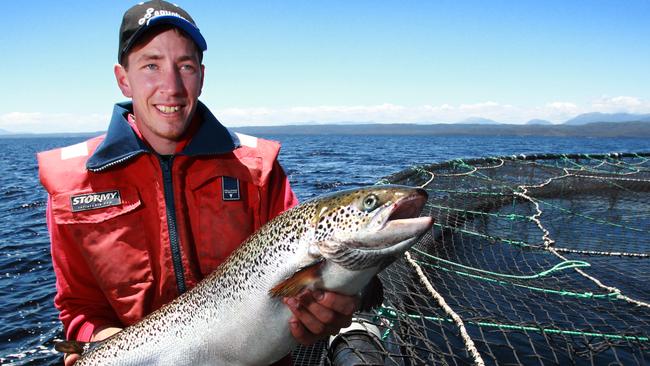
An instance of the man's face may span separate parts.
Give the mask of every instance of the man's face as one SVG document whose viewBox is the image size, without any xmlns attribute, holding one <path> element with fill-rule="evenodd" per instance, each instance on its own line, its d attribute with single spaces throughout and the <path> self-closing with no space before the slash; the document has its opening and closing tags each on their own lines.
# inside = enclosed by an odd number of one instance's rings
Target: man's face
<svg viewBox="0 0 650 366">
<path fill-rule="evenodd" d="M 172 28 L 147 37 L 128 53 L 128 70 L 117 64 L 115 68 L 115 74 L 120 88 L 125 96 L 132 98 L 137 127 L 145 138 L 158 153 L 165 154 L 173 153 L 175 146 L 189 125 L 196 109 L 203 82 L 204 68 L 200 63 L 197 49 L 193 42 L 178 31 Z"/>
</svg>

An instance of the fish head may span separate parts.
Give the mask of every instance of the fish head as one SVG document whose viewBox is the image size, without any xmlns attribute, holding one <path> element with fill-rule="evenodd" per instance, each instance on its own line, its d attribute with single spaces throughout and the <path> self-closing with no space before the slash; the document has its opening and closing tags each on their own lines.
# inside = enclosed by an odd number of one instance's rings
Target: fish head
<svg viewBox="0 0 650 366">
<path fill-rule="evenodd" d="M 431 226 L 434 220 L 430 217 L 419 217 L 428 197 L 427 192 L 423 189 L 404 186 L 386 185 L 337 192 L 322 198 L 317 202 L 313 223 L 315 244 L 323 258 L 333 262 L 349 270 L 359 270 L 376 266 L 383 267 L 410 248 Z"/>
</svg>

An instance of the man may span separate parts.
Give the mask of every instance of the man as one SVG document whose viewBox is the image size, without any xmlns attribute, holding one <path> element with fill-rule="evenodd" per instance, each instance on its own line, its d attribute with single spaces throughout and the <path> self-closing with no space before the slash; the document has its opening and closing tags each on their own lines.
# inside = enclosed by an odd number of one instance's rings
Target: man
<svg viewBox="0 0 650 366">
<path fill-rule="evenodd" d="M 57 288 L 55 300 L 68 339 L 83 341 L 100 341 L 136 322 L 189 289 L 218 266 L 247 236 L 276 215 L 297 203 L 286 176 L 276 159 L 279 151 L 278 143 L 228 132 L 199 100 L 204 79 L 202 55 L 208 46 L 189 14 L 179 7 L 163 1 L 150 1 L 133 7 L 125 13 L 120 30 L 118 61 L 114 71 L 119 89 L 133 102 L 117 104 L 106 135 L 75 145 L 39 154 L 40 179 L 49 194 L 47 216 Z M 328 292 L 314 292 L 283 300 L 294 314 L 288 326 L 299 343 L 310 344 L 347 326 L 356 307 L 356 298 Z M 65 359 L 66 366 L 75 362 L 79 356 L 71 355 Z M 291 364 L 287 356 L 282 364 Z"/>
</svg>

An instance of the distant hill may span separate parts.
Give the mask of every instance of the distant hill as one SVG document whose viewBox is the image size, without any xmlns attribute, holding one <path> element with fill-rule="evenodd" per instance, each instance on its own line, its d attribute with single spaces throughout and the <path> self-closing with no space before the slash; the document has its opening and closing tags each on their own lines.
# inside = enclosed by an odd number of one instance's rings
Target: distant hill
<svg viewBox="0 0 650 366">
<path fill-rule="evenodd" d="M 402 124 L 344 125 L 301 125 L 235 127 L 231 130 L 247 134 L 260 136 L 277 135 L 385 135 L 389 136 L 408 135 L 439 136 L 535 136 L 558 137 L 629 137 L 650 138 L 650 123 L 644 122 L 621 122 L 617 123 L 594 123 L 583 125 L 529 125 L 495 124 L 482 125 L 470 124 Z"/>
<path fill-rule="evenodd" d="M 106 131 L 86 132 L 74 132 L 52 133 L 16 133 L 4 130 L 4 132 L 0 132 L 0 138 L 58 138 L 56 137 L 65 138 L 73 138 L 77 137 L 84 138 L 89 138 L 101 135 L 107 132 Z"/>
<path fill-rule="evenodd" d="M 9 134 L 12 132 L 2 129 L 0 129 L 0 135 L 5 134 Z"/>
<path fill-rule="evenodd" d="M 526 125 L 552 125 L 552 122 L 548 121 L 549 120 L 537 119 L 533 119 L 526 122 Z"/>
<path fill-rule="evenodd" d="M 592 113 L 588 113 L 579 115 L 563 123 L 566 125 L 583 125 L 588 123 L 607 122 L 619 123 L 622 122 L 650 122 L 650 114 L 641 114 L 619 113 L 603 113 L 596 112 Z"/>
<path fill-rule="evenodd" d="M 490 124 L 488 125 L 497 124 L 501 124 L 498 122 L 490 119 L 479 117 L 471 117 L 456 123 L 459 124 L 472 124 L 483 125 Z"/>
</svg>

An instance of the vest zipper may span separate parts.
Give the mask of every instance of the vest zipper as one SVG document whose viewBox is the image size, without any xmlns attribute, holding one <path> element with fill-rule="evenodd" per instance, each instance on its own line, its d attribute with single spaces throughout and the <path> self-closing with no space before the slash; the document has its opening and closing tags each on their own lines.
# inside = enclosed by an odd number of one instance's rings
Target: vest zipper
<svg viewBox="0 0 650 366">
<path fill-rule="evenodd" d="M 119 159 L 99 166 L 100 167 L 92 168 L 88 168 L 89 171 L 96 172 L 100 172 L 119 164 L 120 164 L 130 159 L 143 152 L 144 151 L 135 151 Z"/>
<path fill-rule="evenodd" d="M 165 200 L 167 221 L 173 266 L 179 295 L 186 291 L 186 286 L 180 246 L 180 242 L 177 229 L 176 215 L 173 184 L 172 174 L 173 156 L 159 156 L 159 160 L 161 165 L 163 177 L 164 196 Z"/>
</svg>

